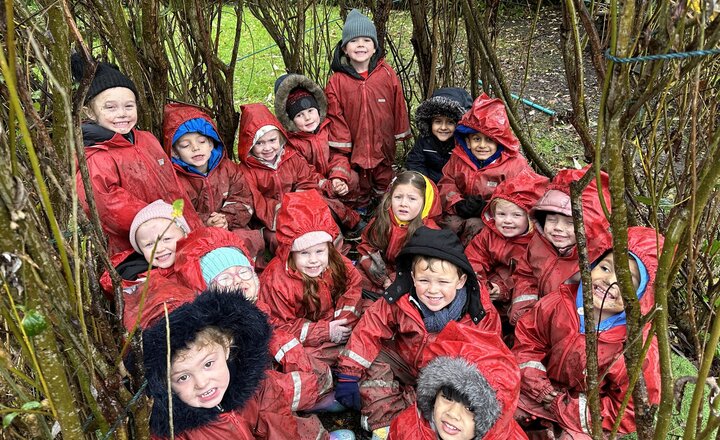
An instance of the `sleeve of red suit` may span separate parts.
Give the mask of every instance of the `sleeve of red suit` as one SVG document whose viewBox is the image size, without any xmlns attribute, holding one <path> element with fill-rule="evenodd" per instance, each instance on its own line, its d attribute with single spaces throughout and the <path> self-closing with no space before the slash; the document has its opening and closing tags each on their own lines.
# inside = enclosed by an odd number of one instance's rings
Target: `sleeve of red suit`
<svg viewBox="0 0 720 440">
<path fill-rule="evenodd" d="M 548 378 L 545 364 L 547 355 L 550 349 L 551 316 L 546 315 L 544 309 L 537 306 L 518 320 L 515 330 L 515 342 L 512 350 L 520 367 L 521 377 L 521 392 L 539 403 L 543 401 L 544 397 L 555 389 Z"/>
</svg>

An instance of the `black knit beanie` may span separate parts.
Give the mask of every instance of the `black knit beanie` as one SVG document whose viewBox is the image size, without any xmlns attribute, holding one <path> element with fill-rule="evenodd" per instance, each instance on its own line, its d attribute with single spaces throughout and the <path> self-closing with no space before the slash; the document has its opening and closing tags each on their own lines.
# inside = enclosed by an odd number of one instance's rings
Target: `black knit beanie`
<svg viewBox="0 0 720 440">
<path fill-rule="evenodd" d="M 85 97 L 86 104 L 96 96 L 107 89 L 118 87 L 122 87 L 130 89 L 134 94 L 137 100 L 138 93 L 135 85 L 131 79 L 119 71 L 118 67 L 113 64 L 105 62 L 99 62 L 95 74 Z M 78 53 L 74 53 L 71 57 L 71 68 L 73 77 L 75 81 L 80 82 L 84 75 L 87 65 L 84 58 Z"/>
</svg>

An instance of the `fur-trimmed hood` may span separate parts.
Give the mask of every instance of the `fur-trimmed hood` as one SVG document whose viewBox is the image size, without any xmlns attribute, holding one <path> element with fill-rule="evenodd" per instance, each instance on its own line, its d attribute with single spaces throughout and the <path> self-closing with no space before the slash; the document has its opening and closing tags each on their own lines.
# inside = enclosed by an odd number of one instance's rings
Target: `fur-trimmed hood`
<svg viewBox="0 0 720 440">
<path fill-rule="evenodd" d="M 445 116 L 458 123 L 464 114 L 469 110 L 472 105 L 472 99 L 469 93 L 465 89 L 454 87 L 444 87 L 436 90 L 430 98 L 422 102 L 418 107 L 416 111 L 415 117 L 420 136 L 431 136 L 431 129 L 432 119 L 437 116 Z"/>
<path fill-rule="evenodd" d="M 322 88 L 308 77 L 300 74 L 288 74 L 283 77 L 275 92 L 274 110 L 277 118 L 288 132 L 297 132 L 299 130 L 295 123 L 289 117 L 286 110 L 287 99 L 292 91 L 297 88 L 303 88 L 313 95 L 318 104 L 318 110 L 320 117 L 320 124 L 326 119 L 328 106 L 327 99 Z"/>
<path fill-rule="evenodd" d="M 426 226 L 419 227 L 396 258 L 396 265 L 397 273 L 395 281 L 384 291 L 383 295 L 386 301 L 393 303 L 406 294 L 415 290 L 412 278 L 412 261 L 415 255 L 423 255 L 448 261 L 460 268 L 468 276 L 465 286 L 467 293 L 467 303 L 462 314 L 469 313 L 474 324 L 478 324 L 487 314 L 481 302 L 481 296 L 480 287 L 476 275 L 465 254 L 463 247 L 455 233 L 446 229 L 433 229 Z"/>
<path fill-rule="evenodd" d="M 184 348 L 195 339 L 199 331 L 211 325 L 232 334 L 233 340 L 228 360 L 230 382 L 220 405 L 225 412 L 242 408 L 255 394 L 270 362 L 268 351 L 271 329 L 265 314 L 245 299 L 240 291 L 223 292 L 210 290 L 203 293 L 192 302 L 182 305 L 169 314 L 169 323 L 163 318 L 143 332 L 143 346 L 145 373 L 148 382 L 147 391 L 154 400 L 150 422 L 151 434 L 168 438 L 170 434 L 166 355 L 166 323 L 169 327 L 171 355 Z M 222 411 L 218 408 L 200 408 L 188 406 L 173 393 L 172 398 L 173 422 L 175 435 L 204 426 L 216 420 Z"/>
<path fill-rule="evenodd" d="M 495 440 L 525 437 L 513 417 L 518 401 L 520 389 L 520 371 L 513 355 L 498 336 L 492 332 L 469 331 L 463 326 L 452 321 L 425 350 L 424 359 L 429 361 L 419 374 L 417 385 L 417 406 L 424 418 L 431 422 L 436 395 L 443 386 L 451 386 L 460 392 L 469 399 L 475 415 L 476 440 Z"/>
</svg>

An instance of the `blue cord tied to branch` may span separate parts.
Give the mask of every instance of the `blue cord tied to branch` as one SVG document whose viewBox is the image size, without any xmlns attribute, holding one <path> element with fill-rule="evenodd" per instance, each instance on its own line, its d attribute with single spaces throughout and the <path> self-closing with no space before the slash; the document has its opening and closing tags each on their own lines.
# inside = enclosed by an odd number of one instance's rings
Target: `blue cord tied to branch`
<svg viewBox="0 0 720 440">
<path fill-rule="evenodd" d="M 681 59 L 699 56 L 711 56 L 720 54 L 720 49 L 713 49 L 699 50 L 684 52 L 678 52 L 663 54 L 650 55 L 627 58 L 616 57 L 610 53 L 610 49 L 607 49 L 604 54 L 605 57 L 610 60 L 617 63 L 632 63 L 673 59 Z"/>
</svg>

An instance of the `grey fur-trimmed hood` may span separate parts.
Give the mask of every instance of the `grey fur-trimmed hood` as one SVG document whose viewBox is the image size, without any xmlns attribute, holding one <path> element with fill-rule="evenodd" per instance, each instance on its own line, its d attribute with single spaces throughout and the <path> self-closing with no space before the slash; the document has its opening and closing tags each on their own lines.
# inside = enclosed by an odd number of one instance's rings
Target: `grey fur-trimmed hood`
<svg viewBox="0 0 720 440">
<path fill-rule="evenodd" d="M 473 409 L 475 425 L 475 439 L 482 439 L 500 417 L 502 411 L 495 391 L 480 372 L 477 367 L 461 357 L 439 356 L 431 361 L 420 373 L 417 384 L 417 405 L 423 417 L 434 424 L 433 415 L 434 405 L 437 394 L 445 385 L 454 388 L 468 398 Z"/>
<path fill-rule="evenodd" d="M 274 108 L 276 116 L 287 131 L 294 132 L 299 131 L 298 127 L 288 115 L 286 109 L 287 100 L 292 90 L 299 87 L 303 88 L 313 95 L 318 104 L 318 110 L 321 123 L 326 119 L 328 106 L 327 99 L 322 88 L 308 77 L 300 74 L 288 74 L 278 78 L 279 84 L 276 84 Z"/>
<path fill-rule="evenodd" d="M 472 98 L 466 90 L 456 87 L 445 87 L 436 90 L 430 98 L 422 102 L 416 110 L 415 118 L 419 132 L 421 136 L 427 136 L 431 135 L 431 126 L 432 118 L 436 116 L 446 116 L 453 120 L 457 123 L 472 105 Z"/>
</svg>

